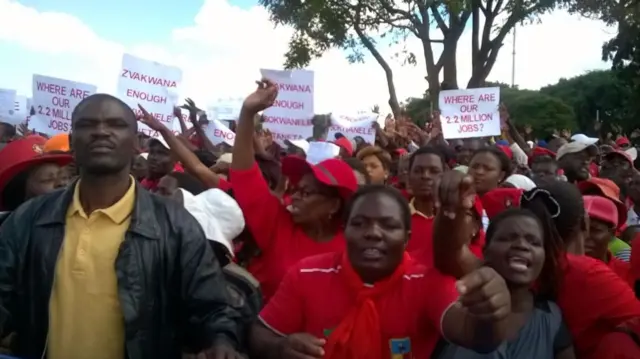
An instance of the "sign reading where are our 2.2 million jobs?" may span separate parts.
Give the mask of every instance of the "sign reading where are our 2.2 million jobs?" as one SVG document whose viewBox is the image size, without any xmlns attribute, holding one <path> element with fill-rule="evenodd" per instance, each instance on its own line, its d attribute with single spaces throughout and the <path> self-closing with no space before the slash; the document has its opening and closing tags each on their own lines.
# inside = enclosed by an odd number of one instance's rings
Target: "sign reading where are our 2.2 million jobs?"
<svg viewBox="0 0 640 359">
<path fill-rule="evenodd" d="M 440 92 L 439 99 L 440 118 L 444 139 L 450 139 L 493 136 L 500 135 L 501 131 L 499 108 L 500 96 L 500 89 L 496 87 L 494 88 L 484 88 L 460 90 L 448 90 Z"/>
<path fill-rule="evenodd" d="M 166 65 L 136 57 L 128 54 L 124 54 L 118 82 L 118 97 L 130 106 L 137 116 L 141 115 L 138 104 L 142 105 L 151 115 L 170 129 L 176 130 L 174 124 L 177 120 L 173 114 L 173 109 L 178 101 L 178 91 L 182 78 L 182 72 L 180 68 Z M 151 137 L 162 137 L 156 132 L 139 122 L 137 130 Z"/>
<path fill-rule="evenodd" d="M 29 127 L 37 132 L 52 135 L 63 133 L 69 133 L 71 130 L 71 116 L 73 111 L 80 101 L 89 96 L 96 93 L 97 87 L 93 85 L 62 79 L 38 75 L 33 75 L 32 100 L 32 104 L 35 114 L 29 119 Z"/>
</svg>

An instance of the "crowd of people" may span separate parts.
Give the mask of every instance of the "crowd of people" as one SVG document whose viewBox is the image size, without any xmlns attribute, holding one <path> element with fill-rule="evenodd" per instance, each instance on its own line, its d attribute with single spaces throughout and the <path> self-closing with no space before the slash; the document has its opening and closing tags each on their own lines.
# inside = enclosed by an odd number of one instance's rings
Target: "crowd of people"
<svg viewBox="0 0 640 359">
<path fill-rule="evenodd" d="M 121 100 L 105 93 L 88 96 L 72 111 L 72 132 L 49 137 L 0 123 L 0 267 L 0 333 L 4 352 L 17 358 L 82 359 L 236 358 L 267 359 L 573 359 L 640 359 L 640 248 L 640 206 L 640 181 L 636 148 L 625 135 L 596 137 L 564 132 L 542 141 L 521 133 L 502 107 L 503 135 L 490 138 L 444 139 L 437 114 L 424 130 L 401 115 L 376 128 L 376 143 L 342 137 L 310 140 L 331 142 L 340 148 L 339 155 L 314 164 L 307 160 L 308 140 L 294 140 L 280 147 L 260 125 L 259 113 L 272 105 L 278 93 L 276 84 L 264 79 L 245 100 L 235 125 L 235 145 L 213 145 L 204 132 L 209 120 L 190 99 L 185 105 L 192 127 L 181 121 L 183 133 L 177 135 L 140 106 L 140 118 Z M 140 122 L 158 133 L 158 137 L 143 137 L 137 132 Z"/>
</svg>

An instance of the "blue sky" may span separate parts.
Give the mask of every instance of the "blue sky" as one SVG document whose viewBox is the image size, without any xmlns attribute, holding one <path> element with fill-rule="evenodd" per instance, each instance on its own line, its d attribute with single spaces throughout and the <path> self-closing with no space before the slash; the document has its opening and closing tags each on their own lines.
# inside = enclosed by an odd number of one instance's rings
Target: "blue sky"
<svg viewBox="0 0 640 359">
<path fill-rule="evenodd" d="M 192 23 L 204 0 L 186 0 L 181 3 L 174 1 L 140 0 L 118 0 L 98 1 L 76 0 L 19 0 L 18 2 L 41 11 L 54 11 L 67 13 L 77 17 L 89 25 L 102 37 L 109 40 L 119 42 L 127 46 L 139 43 L 150 42 L 160 42 L 169 37 L 173 28 L 186 26 Z M 257 4 L 258 0 L 229 0 L 231 4 L 243 8 L 248 8 Z M 4 52 L 2 45 L 0 45 L 0 52 Z"/>
</svg>

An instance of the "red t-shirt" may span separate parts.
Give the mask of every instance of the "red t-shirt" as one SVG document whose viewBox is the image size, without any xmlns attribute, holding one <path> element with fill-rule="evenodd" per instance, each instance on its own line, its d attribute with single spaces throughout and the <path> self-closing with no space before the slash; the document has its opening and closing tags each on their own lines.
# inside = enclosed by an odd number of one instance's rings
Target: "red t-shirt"
<svg viewBox="0 0 640 359">
<path fill-rule="evenodd" d="M 230 170 L 230 178 L 232 178 L 235 198 L 245 217 L 246 225 L 251 232 L 258 247 L 261 251 L 260 255 L 252 260 L 248 269 L 260 283 L 266 302 L 274 293 L 289 268 L 304 258 L 315 255 L 330 252 L 338 252 L 345 249 L 345 241 L 342 231 L 335 236 L 331 241 L 323 242 L 317 242 L 307 236 L 299 227 L 294 225 L 290 214 L 279 198 L 272 194 L 257 164 L 250 169 L 244 171 Z"/>
<path fill-rule="evenodd" d="M 412 215 L 411 230 L 411 234 L 410 239 L 407 245 L 407 252 L 417 261 L 429 268 L 434 267 L 433 240 L 433 233 L 434 217 L 428 218 L 416 212 Z M 469 244 L 469 248 L 471 252 L 481 259 L 483 258 L 483 249 L 485 242 L 485 235 L 483 229 L 480 232 L 474 241 Z"/>
<path fill-rule="evenodd" d="M 630 264 L 619 259 L 614 256 L 609 252 L 609 260 L 607 264 L 610 269 L 626 282 L 630 285 L 633 285 L 633 281 L 631 275 L 631 268 Z"/>
<path fill-rule="evenodd" d="M 232 186 L 231 182 L 228 181 L 223 178 L 220 178 L 219 180 L 218 189 L 219 189 L 226 192 L 232 189 Z"/>
<path fill-rule="evenodd" d="M 325 338 L 344 318 L 355 303 L 357 294 L 350 287 L 340 274 L 342 253 L 320 255 L 308 258 L 299 263 L 288 272 L 277 292 L 260 314 L 260 320 L 268 327 L 281 334 L 307 333 L 319 338 Z M 401 342 L 405 348 L 411 348 L 411 352 L 402 357 L 419 358 L 429 358 L 442 334 L 442 319 L 447 310 L 458 298 L 454 278 L 442 275 L 434 269 L 430 270 L 414 261 L 410 260 L 406 265 L 405 274 L 399 288 L 374 299 L 379 315 L 383 346 L 381 350 L 384 358 L 392 358 L 391 346 L 394 342 Z"/>
<path fill-rule="evenodd" d="M 567 254 L 566 262 L 563 270 L 564 276 L 558 295 L 557 303 L 561 309 L 567 325 L 573 337 L 576 357 L 583 359 L 600 359 L 591 356 L 601 339 L 614 328 L 629 319 L 640 316 L 640 304 L 629 285 L 611 270 L 603 262 L 590 257 Z"/>
</svg>

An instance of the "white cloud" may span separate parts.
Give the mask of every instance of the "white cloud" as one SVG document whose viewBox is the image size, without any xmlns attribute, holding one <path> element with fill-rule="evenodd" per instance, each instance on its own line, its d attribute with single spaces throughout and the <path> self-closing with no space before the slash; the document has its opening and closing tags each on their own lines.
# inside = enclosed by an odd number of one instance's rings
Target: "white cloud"
<svg viewBox="0 0 640 359">
<path fill-rule="evenodd" d="M 0 41 L 17 44 L 37 56 L 43 56 L 43 64 L 32 70 L 54 76 L 96 84 L 101 91 L 114 93 L 123 51 L 164 63 L 180 66 L 184 71 L 182 94 L 206 103 L 218 97 L 241 96 L 251 90 L 261 68 L 280 68 L 291 30 L 283 27 L 274 28 L 265 10 L 257 6 L 247 10 L 230 5 L 227 0 L 206 0 L 191 26 L 174 29 L 171 36 L 162 43 L 141 44 L 128 48 L 103 38 L 80 19 L 64 13 L 41 12 L 11 0 L 0 0 Z M 575 76 L 591 69 L 608 67 L 600 60 L 601 44 L 614 33 L 601 23 L 577 18 L 561 11 L 543 17 L 541 23 L 518 28 L 517 38 L 516 83 L 522 88 L 537 88 L 554 82 L 563 77 Z M 316 72 L 316 111 L 367 109 L 378 103 L 385 109 L 388 97 L 384 74 L 378 64 L 369 56 L 365 64 L 348 64 L 343 52 L 332 50 L 309 66 Z M 421 95 L 426 88 L 424 64 L 421 60 L 416 67 L 403 67 L 398 60 L 391 59 L 396 47 L 381 49 L 392 66 L 399 99 Z M 508 37 L 488 80 L 511 83 L 511 38 Z M 464 33 L 458 47 L 458 79 L 461 86 L 465 85 L 470 75 L 470 34 Z M 23 83 L 4 83 L 0 86 L 17 88 L 21 92 L 28 92 L 31 79 L 25 78 Z M 421 54 L 421 44 L 414 38 L 407 43 L 408 49 Z"/>
</svg>

